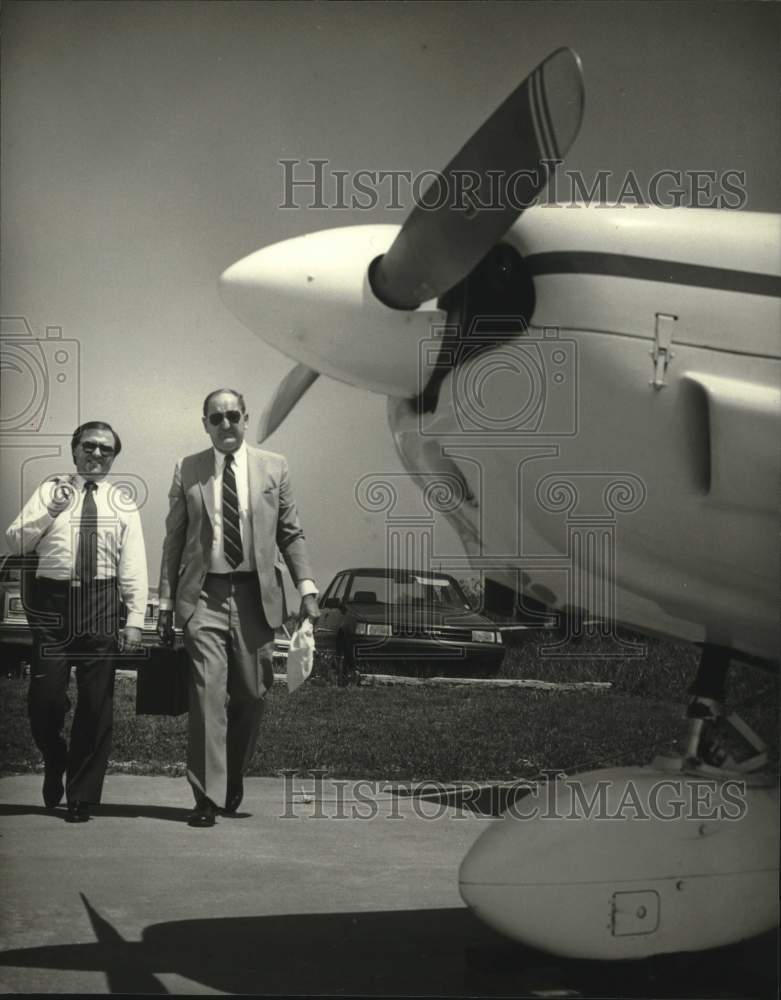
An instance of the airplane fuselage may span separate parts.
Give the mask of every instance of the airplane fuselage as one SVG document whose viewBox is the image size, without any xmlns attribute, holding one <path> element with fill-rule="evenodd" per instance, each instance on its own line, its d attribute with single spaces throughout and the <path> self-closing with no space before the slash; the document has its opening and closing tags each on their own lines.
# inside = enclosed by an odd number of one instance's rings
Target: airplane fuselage
<svg viewBox="0 0 781 1000">
<path fill-rule="evenodd" d="M 505 236 L 533 277 L 536 302 L 526 333 L 498 340 L 456 362 L 443 380 L 434 413 L 418 413 L 404 400 L 389 401 L 389 420 L 401 459 L 410 471 L 430 476 L 447 469 L 462 478 L 473 499 L 450 516 L 472 560 L 487 576 L 551 607 L 695 642 L 707 642 L 769 660 L 778 658 L 778 598 L 777 501 L 781 407 L 780 227 L 777 216 L 717 211 L 557 206 L 528 210 Z"/>
</svg>

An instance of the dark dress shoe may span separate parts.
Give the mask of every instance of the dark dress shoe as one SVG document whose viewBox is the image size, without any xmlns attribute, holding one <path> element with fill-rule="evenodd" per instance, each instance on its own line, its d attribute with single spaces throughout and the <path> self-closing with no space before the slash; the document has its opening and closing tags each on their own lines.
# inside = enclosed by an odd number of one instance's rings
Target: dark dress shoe
<svg viewBox="0 0 781 1000">
<path fill-rule="evenodd" d="M 188 826 L 192 827 L 201 828 L 211 827 L 215 825 L 217 810 L 213 802 L 207 798 L 198 801 L 193 812 L 188 820 Z"/>
<path fill-rule="evenodd" d="M 77 800 L 75 800 L 67 804 L 66 822 L 73 823 L 82 823 L 87 822 L 90 818 L 90 808 L 89 803 Z"/>
<path fill-rule="evenodd" d="M 64 787 L 63 780 L 64 768 L 47 767 L 45 771 L 43 786 L 43 797 L 44 803 L 47 809 L 55 809 L 60 803 L 64 793 Z"/>
<path fill-rule="evenodd" d="M 228 814 L 235 814 L 240 806 L 243 799 L 243 780 L 240 778 L 238 782 L 228 784 L 225 806 L 224 812 Z"/>
</svg>

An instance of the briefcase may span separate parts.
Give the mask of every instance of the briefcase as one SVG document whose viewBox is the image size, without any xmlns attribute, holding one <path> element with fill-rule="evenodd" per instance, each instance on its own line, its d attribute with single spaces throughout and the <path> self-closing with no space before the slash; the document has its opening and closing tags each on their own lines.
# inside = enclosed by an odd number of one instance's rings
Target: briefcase
<svg viewBox="0 0 781 1000">
<path fill-rule="evenodd" d="M 136 715 L 163 715 L 176 716 L 188 712 L 188 690 L 189 658 L 184 648 L 179 648 L 171 651 L 169 655 L 144 662 L 137 667 L 136 708 Z"/>
</svg>

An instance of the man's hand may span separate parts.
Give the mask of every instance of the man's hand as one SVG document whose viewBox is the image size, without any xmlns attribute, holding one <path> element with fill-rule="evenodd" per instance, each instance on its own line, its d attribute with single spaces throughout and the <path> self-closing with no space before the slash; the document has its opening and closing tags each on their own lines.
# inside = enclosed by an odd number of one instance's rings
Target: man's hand
<svg viewBox="0 0 781 1000">
<path fill-rule="evenodd" d="M 46 502 L 47 510 L 51 518 L 54 519 L 63 511 L 73 504 L 75 500 L 75 491 L 69 480 L 65 482 L 57 480 L 48 482 Z"/>
<path fill-rule="evenodd" d="M 174 642 L 174 635 L 173 614 L 173 610 L 161 610 L 158 615 L 157 630 L 158 637 L 165 645 L 172 646 Z"/>
<path fill-rule="evenodd" d="M 143 648 L 141 628 L 135 627 L 126 627 L 120 631 L 118 638 L 118 645 L 120 652 L 131 653 L 139 652 Z"/>
<path fill-rule="evenodd" d="M 303 622 L 307 617 L 315 624 L 320 616 L 320 611 L 316 596 L 313 594 L 303 596 L 299 613 L 299 623 Z"/>
</svg>

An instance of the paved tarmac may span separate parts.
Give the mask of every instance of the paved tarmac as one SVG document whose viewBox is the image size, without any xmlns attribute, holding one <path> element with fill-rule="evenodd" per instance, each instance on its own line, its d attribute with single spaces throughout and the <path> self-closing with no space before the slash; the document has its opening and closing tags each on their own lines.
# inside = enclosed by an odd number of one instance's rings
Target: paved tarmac
<svg viewBox="0 0 781 1000">
<path fill-rule="evenodd" d="M 108 775 L 101 809 L 87 825 L 65 824 L 63 808 L 49 812 L 42 807 L 40 774 L 0 779 L 2 894 L 0 907 L 0 991 L 7 993 L 105 994 L 110 993 L 304 995 L 746 996 L 769 997 L 767 975 L 755 972 L 768 953 L 729 952 L 716 961 L 677 963 L 566 963 L 526 949 L 487 930 L 462 904 L 457 889 L 458 862 L 490 820 L 441 802 L 397 797 L 380 784 L 254 778 L 246 780 L 244 801 L 236 817 L 220 817 L 214 829 L 190 829 L 186 824 L 192 800 L 185 779 Z"/>
</svg>

